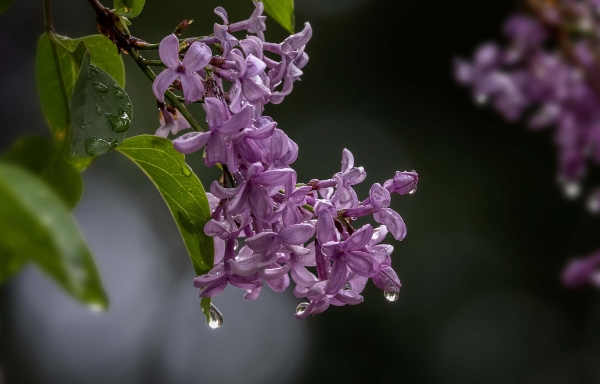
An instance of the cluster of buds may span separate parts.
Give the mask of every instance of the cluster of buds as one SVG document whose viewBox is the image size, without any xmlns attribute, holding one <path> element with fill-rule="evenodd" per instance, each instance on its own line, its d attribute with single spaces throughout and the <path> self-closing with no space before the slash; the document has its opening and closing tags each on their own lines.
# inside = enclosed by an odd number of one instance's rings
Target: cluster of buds
<svg viewBox="0 0 600 384">
<path fill-rule="evenodd" d="M 525 117 L 531 129 L 553 128 L 555 132 L 554 138 L 559 151 L 559 182 L 563 185 L 566 196 L 574 198 L 580 194 L 580 185 L 586 173 L 588 163 L 600 164 L 600 58 L 597 53 L 600 48 L 600 24 L 598 16 L 600 1 L 596 0 L 577 1 L 571 0 L 548 1 L 525 0 L 529 8 L 529 13 L 517 13 L 506 21 L 503 30 L 508 39 L 508 44 L 503 47 L 495 43 L 487 43 L 480 46 L 471 63 L 460 59 L 455 60 L 455 74 L 458 81 L 473 90 L 475 100 L 481 104 L 490 103 L 506 120 L 513 121 Z M 600 212 L 600 189 L 589 194 L 588 205 L 593 213 Z"/>
<path fill-rule="evenodd" d="M 401 283 L 391 266 L 392 245 L 381 244 L 388 232 L 398 241 L 406 236 L 406 227 L 400 215 L 389 207 L 392 193 L 403 195 L 416 192 L 418 177 L 415 172 L 399 172 L 383 184 L 373 184 L 367 199 L 360 201 L 352 187 L 367 178 L 364 168 L 355 166 L 351 151 L 343 150 L 341 171 L 326 180 L 312 180 L 306 184 L 298 183 L 296 172 L 290 167 L 298 155 L 298 145 L 287 136 L 270 117 L 262 115 L 266 103 L 278 104 L 292 91 L 294 82 L 299 80 L 308 59 L 305 48 L 313 33 L 308 22 L 302 31 L 287 38 L 280 44 L 265 42 L 263 32 L 265 28 L 262 2 L 255 2 L 255 11 L 248 20 L 230 24 L 225 10 L 219 6 L 214 12 L 223 19 L 223 24 L 214 24 L 214 35 L 181 44 L 175 35 L 168 36 L 160 43 L 159 54 L 166 68 L 155 80 L 153 90 L 158 100 L 163 101 L 164 93 L 179 78 L 186 102 L 202 100 L 209 129 L 205 132 L 188 132 L 174 139 L 174 147 L 185 155 L 204 149 L 206 166 L 219 165 L 223 170 L 223 178 L 212 183 L 208 196 L 212 212 L 211 219 L 204 228 L 206 234 L 215 240 L 215 265 L 210 272 L 193 280 L 202 297 L 214 297 L 230 284 L 246 291 L 244 298 L 254 301 L 259 295 L 264 283 L 276 292 L 283 292 L 294 280 L 296 297 L 308 299 L 297 307 L 296 317 L 301 318 L 323 312 L 330 305 L 358 304 L 363 301 L 361 293 L 370 277 L 390 301 L 397 299 Z M 165 137 L 190 127 L 180 114 L 163 107 L 161 125 L 156 134 Z M 381 225 L 374 229 L 369 223 L 356 230 L 352 225 L 353 220 L 369 215 Z M 252 34 L 240 40 L 232 34 L 240 31 Z M 181 45 L 187 45 L 184 57 L 180 60 Z M 213 55 L 211 44 L 217 53 Z"/>
</svg>

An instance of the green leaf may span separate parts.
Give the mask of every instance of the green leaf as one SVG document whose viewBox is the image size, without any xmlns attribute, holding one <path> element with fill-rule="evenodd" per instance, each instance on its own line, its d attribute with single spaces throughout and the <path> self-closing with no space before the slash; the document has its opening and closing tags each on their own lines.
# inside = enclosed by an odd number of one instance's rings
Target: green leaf
<svg viewBox="0 0 600 384">
<path fill-rule="evenodd" d="M 10 8 L 11 8 L 14 3 L 14 0 L 0 0 L 0 14 L 5 12 Z"/>
<path fill-rule="evenodd" d="M 21 138 L 12 146 L 8 152 L 1 157 L 3 161 L 20 165 L 32 173 L 41 177 L 67 205 L 72 210 L 76 206 L 80 199 L 83 191 L 83 181 L 79 172 L 64 156 L 54 144 L 49 140 L 45 138 L 37 136 L 26 136 Z"/>
<path fill-rule="evenodd" d="M 58 74 L 61 72 L 69 100 L 70 100 L 86 47 L 89 52 L 92 63 L 106 71 L 124 88 L 125 82 L 125 74 L 123 61 L 113 43 L 107 38 L 101 35 L 93 35 L 75 39 L 58 36 L 54 39 L 49 39 L 45 33 L 39 39 L 36 60 L 36 73 L 39 93 L 43 111 L 55 141 L 60 144 L 65 140 L 70 125 L 69 110 L 70 106 L 64 101 L 61 93 Z M 91 162 L 92 158 L 77 158 L 70 161 L 79 170 L 85 169 Z M 57 72 L 52 52 L 52 44 L 56 47 L 61 69 Z"/>
<path fill-rule="evenodd" d="M 289 32 L 293 34 L 294 32 L 295 17 L 294 16 L 294 0 L 262 0 L 266 12 L 276 21 L 284 28 Z"/>
<path fill-rule="evenodd" d="M 0 260 L 9 257 L 18 263 L 28 259 L 34 262 L 72 296 L 94 308 L 102 309 L 108 307 L 108 299 L 104 291 L 92 257 L 73 220 L 66 205 L 60 200 L 48 186 L 23 168 L 0 162 L 0 237 Z M 10 267 L 15 264 L 9 262 L 8 269 L 0 271 L 0 276 L 4 277 L 11 272 Z M 0 268 L 7 268 L 6 262 L 1 262 Z"/>
<path fill-rule="evenodd" d="M 74 39 L 59 36 L 58 40 L 71 51 L 76 51 L 79 44 L 83 41 L 90 55 L 90 62 L 107 72 L 110 76 L 114 78 L 121 87 L 125 89 L 125 70 L 123 60 L 116 47 L 108 38 L 102 35 L 96 34 Z M 78 65 L 80 65 L 83 58 L 83 51 Z"/>
<path fill-rule="evenodd" d="M 213 239 L 204 233 L 204 226 L 210 219 L 211 213 L 204 188 L 198 177 L 193 173 L 185 162 L 185 156 L 174 149 L 171 140 L 150 135 L 140 135 L 125 140 L 117 150 L 123 154 L 139 166 L 155 185 L 170 209 L 182 236 L 192 262 L 196 275 L 206 274 L 214 266 L 214 246 Z"/>
<path fill-rule="evenodd" d="M 133 18 L 138 16 L 141 12 L 144 6 L 145 0 L 114 0 L 113 5 L 116 14 L 120 16 L 124 16 L 128 18 Z"/>
<path fill-rule="evenodd" d="M 116 81 L 105 71 L 90 63 L 89 56 L 86 52 L 73 92 L 71 103 L 72 140 L 71 145 L 71 156 L 76 157 L 86 157 L 100 155 L 116 147 L 124 140 L 131 123 L 132 113 L 132 106 L 130 98 Z"/>
</svg>

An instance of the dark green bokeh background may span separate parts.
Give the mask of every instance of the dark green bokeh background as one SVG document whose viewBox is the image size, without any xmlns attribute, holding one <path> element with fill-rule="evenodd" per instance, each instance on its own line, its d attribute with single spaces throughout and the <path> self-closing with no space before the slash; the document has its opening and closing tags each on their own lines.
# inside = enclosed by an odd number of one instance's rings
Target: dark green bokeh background
<svg viewBox="0 0 600 384">
<path fill-rule="evenodd" d="M 550 132 L 533 134 L 520 124 L 506 124 L 490 110 L 474 106 L 469 93 L 452 81 L 451 60 L 456 55 L 468 56 L 481 41 L 499 38 L 500 22 L 516 8 L 511 1 L 323 0 L 296 0 L 297 29 L 309 19 L 315 32 L 307 48 L 310 60 L 302 80 L 282 105 L 268 105 L 265 114 L 272 116 L 301 149 L 296 166 L 300 180 L 328 177 L 338 170 L 343 147 L 349 148 L 368 173 L 367 181 L 357 189 L 364 197 L 370 184 L 390 178 L 396 170 L 417 170 L 420 177 L 418 194 L 394 198 L 393 204 L 408 225 L 408 237 L 402 242 L 395 242 L 394 265 L 404 285 L 399 301 L 391 305 L 372 284 L 364 291 L 365 301 L 361 306 L 336 308 L 306 321 L 308 344 L 302 365 L 293 376 L 295 383 L 600 383 L 600 299 L 593 290 L 567 291 L 559 285 L 559 271 L 569 257 L 589 253 L 600 246 L 600 224 L 586 213 L 581 201 L 566 201 L 555 181 L 555 153 Z M 43 32 L 41 2 L 18 0 L 12 9 L 0 17 L 0 79 L 3 91 L 0 97 L 1 149 L 6 149 L 18 136 L 27 133 L 48 134 L 37 100 L 33 61 L 38 36 Z M 226 7 L 232 20 L 244 19 L 253 11 L 250 1 L 147 0 L 146 8 L 131 28 L 132 34 L 156 43 L 184 18 L 195 19 L 188 35 L 210 33 L 217 18 L 211 11 L 217 4 Z M 0 335 L 0 362 L 8 383 L 38 382 L 39 376 L 30 373 L 38 368 L 12 337 L 15 287 L 2 288 Z M 114 183 L 126 185 L 156 217 L 167 218 L 169 213 L 140 171 L 114 153 L 100 157 L 92 167 L 114 174 Z M 158 125 L 149 82 L 126 56 L 127 90 L 134 103 L 134 123 L 129 135 L 154 132 Z M 72 37 L 96 33 L 92 11 L 84 0 L 53 0 L 57 32 Z M 206 170 L 197 155 L 189 161 L 207 186 L 215 176 L 214 170 Z M 267 40 L 280 41 L 286 36 L 283 29 L 268 21 Z M 177 232 L 170 229 L 162 240 L 181 250 Z M 145 383 L 171 382 L 167 376 L 154 376 L 148 364 Z M 276 365 L 267 382 L 278 384 Z M 185 254 L 170 255 L 185 264 Z M 108 367 L 89 367 L 90 371 L 100 372 Z M 242 309 L 227 316 L 245 316 Z M 196 376 L 191 382 L 206 382 Z"/>
</svg>

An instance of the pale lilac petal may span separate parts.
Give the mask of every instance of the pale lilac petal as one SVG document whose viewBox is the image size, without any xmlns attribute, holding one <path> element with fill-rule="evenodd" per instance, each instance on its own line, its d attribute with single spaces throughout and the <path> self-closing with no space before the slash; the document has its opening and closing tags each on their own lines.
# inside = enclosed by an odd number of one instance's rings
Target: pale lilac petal
<svg viewBox="0 0 600 384">
<path fill-rule="evenodd" d="M 356 305 L 361 303 L 365 300 L 362 296 L 355 292 L 351 290 L 346 291 L 344 290 L 339 291 L 334 297 L 338 300 L 346 304 L 351 305 Z"/>
<path fill-rule="evenodd" d="M 336 260 L 333 264 L 331 272 L 329 276 L 328 285 L 327 283 L 326 293 L 331 295 L 337 293 L 342 287 L 346 281 L 347 268 L 346 263 L 342 260 Z"/>
<path fill-rule="evenodd" d="M 276 129 L 271 137 L 271 158 L 274 160 L 282 158 L 287 152 L 289 147 L 289 140 L 287 135 L 280 129 Z"/>
<path fill-rule="evenodd" d="M 152 85 L 153 92 L 157 100 L 164 103 L 164 95 L 168 88 L 179 75 L 175 70 L 169 69 L 165 69 L 157 76 Z"/>
<path fill-rule="evenodd" d="M 235 275 L 229 275 L 229 282 L 231 285 L 241 289 L 252 290 L 262 286 L 261 282 L 250 277 L 243 277 Z"/>
<path fill-rule="evenodd" d="M 342 251 L 352 251 L 359 250 L 365 247 L 370 241 L 373 235 L 373 229 L 370 224 L 366 224 L 358 230 L 353 233 L 344 243 L 342 247 Z"/>
<path fill-rule="evenodd" d="M 227 135 L 235 133 L 245 128 L 250 126 L 251 118 L 251 109 L 248 107 L 246 107 L 234 115 L 229 119 L 218 129 L 219 133 Z"/>
<path fill-rule="evenodd" d="M 179 42 L 177 37 L 173 34 L 167 36 L 160 42 L 159 47 L 159 55 L 161 60 L 168 68 L 173 69 L 177 69 L 177 67 L 181 65 L 179 58 Z"/>
<path fill-rule="evenodd" d="M 251 102 L 256 102 L 260 100 L 266 96 L 270 96 L 270 90 L 262 84 L 259 83 L 251 79 L 244 79 L 242 83 L 242 91 L 245 97 Z"/>
<path fill-rule="evenodd" d="M 301 266 L 295 266 L 290 270 L 291 276 L 294 281 L 298 286 L 309 287 L 318 281 L 316 276 L 310 272 L 305 268 Z"/>
<path fill-rule="evenodd" d="M 258 269 L 258 255 L 254 255 L 248 258 L 235 260 L 228 260 L 232 271 L 236 274 L 240 276 L 249 276 L 257 273 Z"/>
<path fill-rule="evenodd" d="M 212 57 L 212 53 L 209 47 L 205 44 L 201 42 L 193 42 L 190 46 L 182 62 L 182 64 L 188 72 L 196 72 L 204 68 L 210 61 Z"/>
<path fill-rule="evenodd" d="M 170 132 L 170 128 L 168 126 L 162 125 L 157 130 L 155 134 L 155 136 L 161 137 L 163 138 L 167 138 Z"/>
<path fill-rule="evenodd" d="M 316 228 L 316 233 L 319 243 L 324 244 L 330 241 L 335 240 L 335 228 L 333 219 L 330 215 L 326 214 L 318 217 Z"/>
<path fill-rule="evenodd" d="M 251 209 L 255 216 L 260 220 L 267 221 L 270 217 L 273 211 L 273 202 L 266 189 L 258 185 L 253 184 L 251 187 L 251 191 L 249 191 L 248 200 Z"/>
<path fill-rule="evenodd" d="M 310 39 L 312 35 L 312 29 L 310 23 L 306 22 L 304 28 L 301 32 L 295 34 L 285 39 L 282 45 L 281 49 L 284 54 L 289 54 L 293 51 L 301 47 L 307 43 Z"/>
<path fill-rule="evenodd" d="M 214 9 L 214 13 L 221 17 L 223 21 L 223 22 L 226 26 L 228 23 L 228 16 L 226 11 L 223 7 L 219 6 Z"/>
<path fill-rule="evenodd" d="M 218 181 L 215 180 L 211 185 L 210 190 L 213 195 L 219 199 L 224 199 L 233 197 L 237 195 L 240 191 L 243 185 L 241 185 L 235 188 L 226 188 L 221 186 Z"/>
<path fill-rule="evenodd" d="M 270 187 L 277 186 L 284 184 L 291 177 L 292 177 L 295 172 L 294 170 L 288 168 L 286 169 L 279 169 L 267 171 L 263 172 L 258 175 L 253 177 L 253 181 L 259 184 Z"/>
<path fill-rule="evenodd" d="M 313 308 L 311 312 L 311 315 L 316 315 L 316 314 L 324 312 L 329 306 L 331 302 L 332 301 L 328 298 L 323 299 L 325 300 L 316 301 Z"/>
<path fill-rule="evenodd" d="M 228 148 L 227 144 L 223 138 L 219 135 L 213 133 L 210 138 L 207 144 L 206 151 L 206 161 L 208 166 L 213 166 L 217 163 L 226 163 L 228 158 Z"/>
<path fill-rule="evenodd" d="M 225 248 L 225 241 L 217 237 L 213 239 L 214 241 L 214 263 L 217 264 L 221 262 L 224 256 Z"/>
<path fill-rule="evenodd" d="M 191 128 L 191 126 L 187 120 L 183 117 L 179 111 L 177 111 L 175 116 L 173 116 L 175 122 L 174 126 L 171 127 L 171 133 L 175 135 L 176 134 L 185 129 L 190 128 Z"/>
<path fill-rule="evenodd" d="M 259 287 L 252 290 L 247 291 L 245 295 L 244 293 L 244 299 L 250 301 L 257 299 L 261 291 L 261 288 L 263 287 Z"/>
<path fill-rule="evenodd" d="M 290 283 L 289 275 L 285 274 L 284 275 L 276 279 L 266 280 L 265 281 L 268 286 L 274 291 L 280 293 L 285 291 L 286 290 Z"/>
<path fill-rule="evenodd" d="M 250 54 L 246 59 L 246 71 L 245 75 L 247 78 L 251 78 L 257 75 L 265 70 L 266 64 L 261 60 L 252 54 Z"/>
<path fill-rule="evenodd" d="M 246 239 L 246 245 L 256 253 L 262 253 L 273 250 L 277 247 L 279 243 L 277 234 L 273 232 L 261 232 L 251 237 Z"/>
<path fill-rule="evenodd" d="M 402 285 L 395 271 L 391 267 L 384 266 L 377 275 L 372 278 L 372 279 L 376 286 L 384 291 L 391 292 L 398 292 Z"/>
<path fill-rule="evenodd" d="M 326 281 L 321 281 L 317 283 L 310 287 L 307 293 L 307 298 L 308 298 L 312 300 L 319 300 L 323 299 L 326 295 L 326 286 L 328 282 Z"/>
<path fill-rule="evenodd" d="M 353 155 L 349 150 L 345 148 L 343 151 L 342 158 L 342 164 L 341 171 L 342 173 L 346 173 L 350 171 L 353 168 L 354 164 L 354 159 Z"/>
<path fill-rule="evenodd" d="M 266 268 L 259 271 L 259 276 L 265 280 L 270 281 L 268 280 L 273 280 L 281 278 L 284 275 L 291 269 L 291 264 L 287 263 L 286 265 L 272 268 Z M 279 264 L 272 264 L 276 266 Z"/>
<path fill-rule="evenodd" d="M 186 103 L 192 103 L 199 100 L 203 98 L 205 90 L 203 83 L 197 75 L 185 72 L 185 74 L 181 74 L 180 79 Z"/>
<path fill-rule="evenodd" d="M 225 275 L 222 264 L 219 264 L 213 268 L 209 273 L 194 278 L 194 287 L 200 288 L 215 280 L 223 278 Z"/>
<path fill-rule="evenodd" d="M 227 279 L 223 278 L 214 281 L 208 284 L 200 293 L 200 297 L 206 298 L 213 297 L 221 293 L 227 286 Z"/>
<path fill-rule="evenodd" d="M 308 224 L 295 224 L 287 227 L 281 230 L 278 235 L 281 241 L 287 244 L 298 245 L 302 245 L 315 234 L 315 229 L 312 225 Z"/>
<path fill-rule="evenodd" d="M 343 175 L 343 179 L 347 181 L 350 185 L 355 185 L 361 183 L 365 179 L 367 175 L 363 167 L 357 167 L 350 170 L 350 171 Z"/>
<path fill-rule="evenodd" d="M 393 210 L 389 208 L 385 208 L 378 212 L 373 215 L 374 220 L 380 223 L 385 225 L 396 240 L 402 240 L 406 235 L 406 228 L 405 224 L 403 220 L 399 214 Z"/>
<path fill-rule="evenodd" d="M 173 145 L 176 150 L 184 154 L 190 154 L 197 151 L 206 145 L 211 137 L 212 132 L 189 132 L 173 140 Z"/>
<path fill-rule="evenodd" d="M 225 108 L 222 102 L 216 98 L 210 97 L 211 98 L 206 98 L 203 107 L 205 109 L 207 116 L 207 121 L 210 129 L 215 130 L 223 125 L 226 119 L 226 113 Z"/>
<path fill-rule="evenodd" d="M 358 251 L 354 251 L 347 254 L 344 258 L 349 268 L 357 274 L 364 277 L 371 277 L 377 274 L 379 267 L 371 255 L 367 253 Z"/>
</svg>

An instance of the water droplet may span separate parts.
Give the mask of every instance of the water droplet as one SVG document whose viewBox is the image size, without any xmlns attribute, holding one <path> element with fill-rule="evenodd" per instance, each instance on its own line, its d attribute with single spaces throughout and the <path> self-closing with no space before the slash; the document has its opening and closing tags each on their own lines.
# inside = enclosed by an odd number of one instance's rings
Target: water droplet
<svg viewBox="0 0 600 384">
<path fill-rule="evenodd" d="M 118 116 L 111 115 L 107 115 L 108 120 L 112 128 L 113 132 L 118 133 L 126 131 L 129 129 L 131 122 L 129 115 L 123 110 L 119 109 L 118 112 Z"/>
<path fill-rule="evenodd" d="M 566 197 L 573 199 L 579 197 L 581 190 L 580 186 L 578 183 L 574 182 L 565 182 L 567 183 L 563 183 L 563 191 Z"/>
<path fill-rule="evenodd" d="M 309 305 L 309 303 L 305 302 L 303 302 L 299 304 L 298 305 L 296 308 L 296 313 L 297 315 L 301 315 L 306 310 Z"/>
<path fill-rule="evenodd" d="M 223 322 L 224 321 L 223 316 L 219 309 L 213 304 L 211 303 L 209 314 L 210 319 L 208 323 L 209 327 L 213 329 L 216 329 L 222 326 Z"/>
<path fill-rule="evenodd" d="M 119 89 L 120 88 L 119 85 L 118 85 L 115 83 L 111 86 L 115 89 Z"/>
<path fill-rule="evenodd" d="M 98 115 L 102 115 L 102 110 L 101 108 L 97 103 L 95 109 Z"/>
<path fill-rule="evenodd" d="M 410 195 L 414 194 L 415 192 L 416 194 L 417 188 L 416 184 L 413 189 L 410 191 L 409 192 Z"/>
<path fill-rule="evenodd" d="M 188 166 L 185 164 L 181 167 L 183 175 L 187 177 L 188 177 L 192 175 L 192 173 Z"/>
<path fill-rule="evenodd" d="M 390 291 L 384 291 L 384 295 L 385 299 L 391 302 L 392 302 L 396 301 L 399 297 L 399 291 L 392 292 Z"/>
<path fill-rule="evenodd" d="M 109 141 L 103 139 L 97 138 L 85 139 L 85 149 L 88 155 L 92 156 L 96 156 L 104 153 L 116 147 L 118 143 L 114 138 Z"/>
<path fill-rule="evenodd" d="M 101 101 L 105 101 L 105 100 L 104 96 L 101 96 Z"/>
<path fill-rule="evenodd" d="M 96 91 L 101 92 L 99 93 L 104 93 L 108 92 L 108 87 L 104 84 L 100 82 L 93 82 L 92 85 Z"/>
<path fill-rule="evenodd" d="M 114 94 L 114 96 L 120 99 L 121 99 L 125 96 L 124 95 L 121 91 L 115 91 Z"/>
<path fill-rule="evenodd" d="M 234 250 L 237 250 L 239 245 L 238 241 L 236 238 L 234 245 Z"/>
<path fill-rule="evenodd" d="M 342 289 L 345 291 L 348 291 L 352 289 L 351 285 L 348 283 L 346 283 L 343 287 Z"/>
<path fill-rule="evenodd" d="M 483 106 L 483 105 L 487 104 L 488 98 L 486 94 L 480 94 L 476 96 L 476 103 Z"/>
<path fill-rule="evenodd" d="M 88 308 L 93 312 L 101 312 L 103 311 L 103 307 L 99 304 L 95 303 L 93 303 L 88 306 Z"/>
</svg>

